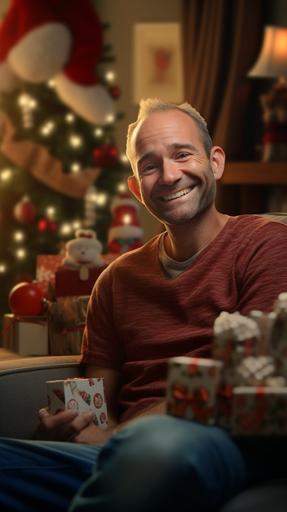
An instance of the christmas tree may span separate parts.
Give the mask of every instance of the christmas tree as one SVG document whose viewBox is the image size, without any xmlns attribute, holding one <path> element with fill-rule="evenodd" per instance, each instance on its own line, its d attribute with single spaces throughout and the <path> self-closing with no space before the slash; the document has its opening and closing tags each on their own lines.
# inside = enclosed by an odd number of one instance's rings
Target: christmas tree
<svg viewBox="0 0 287 512">
<path fill-rule="evenodd" d="M 125 179 L 129 171 L 125 157 L 119 155 L 114 136 L 115 123 L 121 114 L 109 115 L 104 123 L 93 123 L 73 110 L 73 105 L 68 105 L 62 101 L 52 79 L 41 83 L 35 83 L 25 80 L 19 80 L 15 89 L 1 93 L 0 125 L 1 129 L 0 154 L 0 246 L 1 316 L 8 311 L 8 296 L 11 289 L 18 282 L 35 279 L 36 265 L 36 256 L 42 254 L 58 254 L 63 248 L 66 241 L 73 237 L 76 229 L 80 227 L 87 227 L 95 229 L 97 236 L 103 243 L 105 253 L 107 245 L 107 233 L 111 218 L 110 204 L 113 197 L 125 188 Z M 115 83 L 115 77 L 111 66 L 114 58 L 110 46 L 104 46 L 97 72 L 101 83 L 114 101 L 120 96 L 120 89 Z"/>
</svg>

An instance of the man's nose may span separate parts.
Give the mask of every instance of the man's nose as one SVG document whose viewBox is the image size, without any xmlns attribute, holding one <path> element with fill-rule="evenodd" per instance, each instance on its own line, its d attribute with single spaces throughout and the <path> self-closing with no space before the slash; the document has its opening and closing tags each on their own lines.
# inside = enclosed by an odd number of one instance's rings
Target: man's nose
<svg viewBox="0 0 287 512">
<path fill-rule="evenodd" d="M 177 162 L 175 162 L 169 159 L 164 159 L 162 163 L 161 175 L 160 182 L 166 184 L 171 184 L 175 182 L 179 179 L 180 179 L 181 175 L 182 174 Z"/>
</svg>

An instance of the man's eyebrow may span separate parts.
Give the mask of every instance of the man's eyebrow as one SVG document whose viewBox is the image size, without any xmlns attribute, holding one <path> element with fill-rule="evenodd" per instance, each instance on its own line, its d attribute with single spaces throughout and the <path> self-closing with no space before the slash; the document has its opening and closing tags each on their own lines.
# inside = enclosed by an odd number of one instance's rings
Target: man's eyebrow
<svg viewBox="0 0 287 512">
<path fill-rule="evenodd" d="M 189 149 L 193 151 L 195 151 L 197 150 L 195 146 L 189 143 L 172 143 L 167 146 L 168 150 L 172 151 L 179 150 L 184 148 Z M 137 163 L 137 165 L 141 165 L 144 161 L 150 158 L 152 158 L 156 156 L 156 153 L 152 152 L 147 152 L 141 157 Z"/>
<path fill-rule="evenodd" d="M 146 153 L 138 160 L 137 165 L 141 165 L 144 161 L 155 156 L 155 153 L 153 152 L 149 152 L 147 153 Z"/>
<path fill-rule="evenodd" d="M 189 149 L 193 151 L 196 151 L 196 147 L 192 144 L 188 143 L 173 143 L 169 145 L 168 144 L 168 149 L 173 150 L 183 149 L 184 148 Z"/>
</svg>

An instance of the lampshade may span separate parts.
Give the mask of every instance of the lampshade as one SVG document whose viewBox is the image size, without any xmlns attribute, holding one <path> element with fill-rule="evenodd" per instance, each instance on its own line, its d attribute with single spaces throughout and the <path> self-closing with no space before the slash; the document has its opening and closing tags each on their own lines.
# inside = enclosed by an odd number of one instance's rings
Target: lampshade
<svg viewBox="0 0 287 512">
<path fill-rule="evenodd" d="M 256 62 L 248 74 L 251 77 L 265 77 L 276 78 L 283 77 L 287 78 L 287 27 L 266 26 L 264 32 L 264 38 L 260 54 Z"/>
</svg>

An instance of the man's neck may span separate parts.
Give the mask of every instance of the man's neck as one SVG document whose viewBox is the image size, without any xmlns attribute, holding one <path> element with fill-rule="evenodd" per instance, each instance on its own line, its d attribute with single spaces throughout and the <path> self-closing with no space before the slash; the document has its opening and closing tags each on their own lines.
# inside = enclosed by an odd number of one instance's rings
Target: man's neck
<svg viewBox="0 0 287 512">
<path fill-rule="evenodd" d="M 199 214 L 193 219 L 185 224 L 173 226 L 166 226 L 167 236 L 165 236 L 164 243 L 165 249 L 168 256 L 177 261 L 182 261 L 186 260 L 207 246 L 218 234 L 225 225 L 228 220 L 228 216 L 218 212 L 214 206 L 208 210 Z"/>
</svg>

